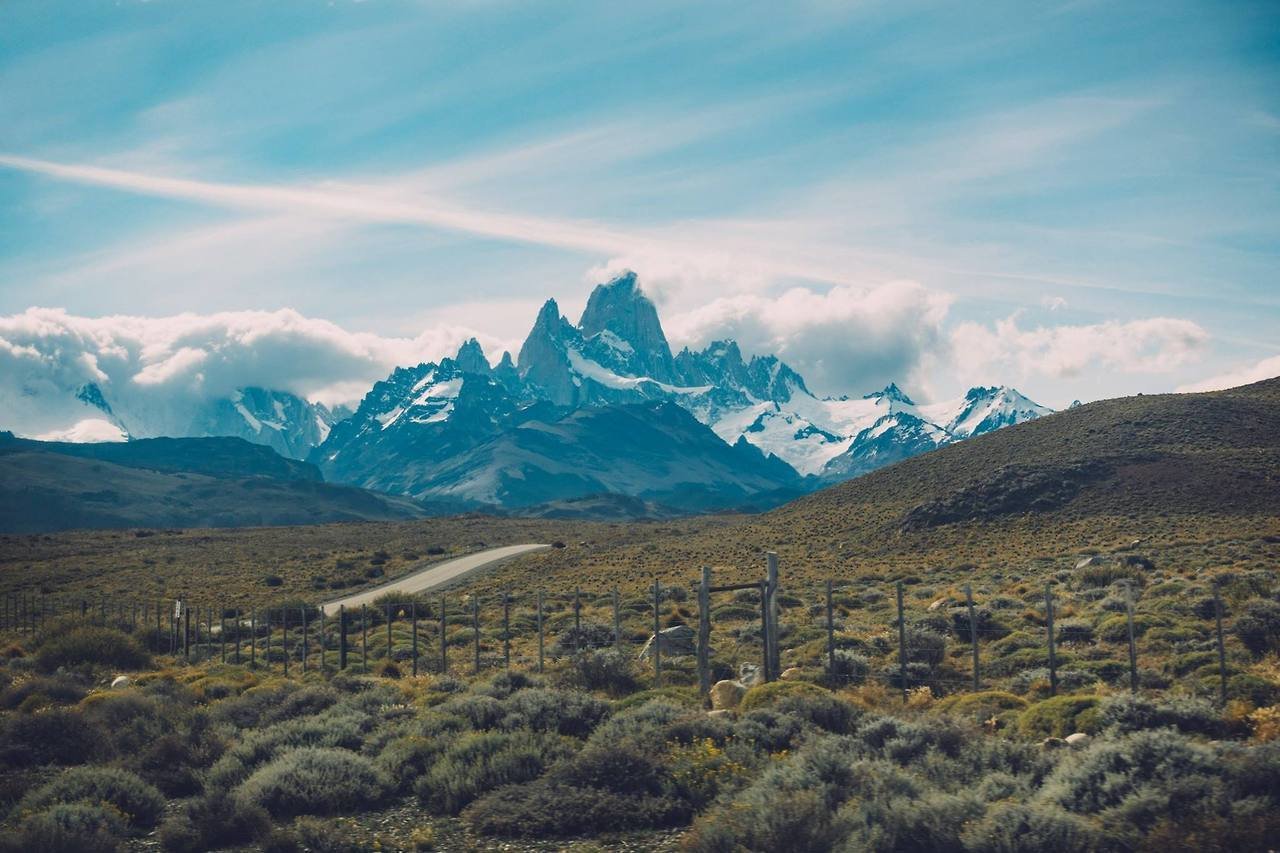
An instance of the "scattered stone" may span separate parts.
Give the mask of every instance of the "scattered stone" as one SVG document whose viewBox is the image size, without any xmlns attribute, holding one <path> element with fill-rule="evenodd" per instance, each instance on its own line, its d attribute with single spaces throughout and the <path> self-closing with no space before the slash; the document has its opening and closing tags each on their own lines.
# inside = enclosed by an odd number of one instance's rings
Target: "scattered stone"
<svg viewBox="0 0 1280 853">
<path fill-rule="evenodd" d="M 670 657 L 695 654 L 695 631 L 687 625 L 677 625 L 658 632 L 656 636 L 660 653 L 664 657 Z M 652 645 L 655 641 L 655 636 L 651 635 L 645 643 L 638 656 L 639 660 L 652 656 Z"/>
<path fill-rule="evenodd" d="M 794 680 L 798 680 L 804 675 L 802 667 L 789 667 L 782 671 L 780 675 L 780 679 L 788 681 Z"/>
<path fill-rule="evenodd" d="M 762 674 L 758 665 L 749 663 L 742 663 L 739 667 L 739 677 L 738 681 L 748 687 L 754 686 L 762 682 Z"/>
<path fill-rule="evenodd" d="M 1049 737 L 1040 742 L 1041 749 L 1050 750 L 1065 748 L 1067 745 L 1067 741 L 1062 738 L 1054 737 Z"/>
<path fill-rule="evenodd" d="M 130 678 L 126 675 L 119 675 L 110 684 L 111 689 L 122 689 L 130 686 L 132 682 Z"/>
<path fill-rule="evenodd" d="M 935 612 L 944 606 L 947 600 L 946 598 L 939 598 L 930 604 L 927 609 L 930 612 Z"/>
<path fill-rule="evenodd" d="M 1066 737 L 1064 743 L 1069 746 L 1076 749 L 1080 749 L 1088 746 L 1091 741 L 1090 735 L 1080 732 L 1076 732 Z"/>
<path fill-rule="evenodd" d="M 731 680 L 721 680 L 711 687 L 709 692 L 713 710 L 725 710 L 736 707 L 741 700 L 747 689 L 746 685 L 740 682 Z"/>
</svg>

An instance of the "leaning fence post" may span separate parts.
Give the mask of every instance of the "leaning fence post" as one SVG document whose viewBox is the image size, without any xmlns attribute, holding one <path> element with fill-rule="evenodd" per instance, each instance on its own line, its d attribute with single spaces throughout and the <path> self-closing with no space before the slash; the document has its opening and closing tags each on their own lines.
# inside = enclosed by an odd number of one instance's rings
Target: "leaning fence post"
<svg viewBox="0 0 1280 853">
<path fill-rule="evenodd" d="M 709 696 L 710 684 L 709 642 L 710 638 L 710 594 L 711 568 L 703 565 L 701 572 L 701 578 L 698 594 L 699 620 L 697 658 L 700 696 L 705 702 Z"/>
<path fill-rule="evenodd" d="M 1056 696 L 1058 684 L 1056 662 L 1056 652 L 1054 638 L 1054 625 L 1053 600 L 1050 585 L 1046 584 L 1045 594 L 1046 610 L 1046 619 L 1049 669 L 1050 673 L 1050 696 Z"/>
<path fill-rule="evenodd" d="M 361 642 L 362 670 L 366 675 L 369 671 L 368 662 L 368 613 L 366 605 L 362 603 L 360 612 L 361 626 Z"/>
<path fill-rule="evenodd" d="M 504 589 L 503 594 L 503 634 L 504 664 L 505 668 L 509 673 L 511 664 L 510 657 L 510 629 L 509 625 L 510 605 L 510 592 Z"/>
<path fill-rule="evenodd" d="M 448 669 L 446 631 L 447 626 L 446 613 L 446 596 L 442 593 L 440 597 L 440 614 L 439 621 L 440 643 L 440 670 L 442 674 L 447 674 Z"/>
<path fill-rule="evenodd" d="M 416 598 L 410 601 L 411 609 L 411 643 L 412 665 L 412 673 L 415 678 L 418 674 L 418 627 L 416 605 Z"/>
<path fill-rule="evenodd" d="M 544 668 L 545 644 L 543 611 L 544 605 L 544 597 L 543 592 L 540 588 L 537 592 L 536 613 L 536 619 L 538 646 L 538 672 L 543 674 Z"/>
<path fill-rule="evenodd" d="M 1139 680 L 1137 666 L 1135 631 L 1133 616 L 1133 591 L 1132 584 L 1126 584 L 1126 614 L 1128 647 L 1130 671 L 1130 682 L 1131 692 L 1137 692 L 1139 687 Z"/>
<path fill-rule="evenodd" d="M 761 629 L 761 676 L 765 682 L 769 681 L 770 654 L 769 647 L 770 643 L 769 630 L 767 581 L 760 581 L 758 585 L 760 597 Z"/>
<path fill-rule="evenodd" d="M 965 588 L 966 602 L 969 623 L 972 660 L 972 682 L 974 691 L 978 691 L 980 687 L 980 669 L 978 627 L 973 599 L 971 586 L 967 584 Z"/>
<path fill-rule="evenodd" d="M 903 704 L 907 703 L 909 690 L 908 679 L 908 658 L 906 644 L 906 633 L 903 597 L 904 599 L 903 582 L 899 579 L 896 583 L 896 598 L 898 618 L 900 678 L 901 683 Z"/>
<path fill-rule="evenodd" d="M 780 661 L 779 618 L 779 607 L 777 599 L 779 585 L 778 570 L 778 558 L 775 552 L 770 551 L 766 553 L 767 567 L 768 601 L 767 607 L 769 640 L 768 646 L 769 654 L 768 680 L 780 678 L 781 668 Z"/>
<path fill-rule="evenodd" d="M 472 594 L 472 623 L 474 639 L 474 673 L 479 674 L 481 665 L 481 649 L 479 619 L 479 598 L 478 594 Z"/>
<path fill-rule="evenodd" d="M 836 678 L 835 643 L 834 638 L 833 595 L 833 584 L 829 578 L 825 583 L 825 607 L 827 642 L 828 674 L 828 681 L 834 685 Z"/>
<path fill-rule="evenodd" d="M 1215 580 L 1213 587 L 1216 628 L 1216 635 L 1220 681 L 1220 703 L 1225 706 L 1227 699 L 1227 673 L 1223 632 L 1223 609 L 1220 594 L 1220 584 Z"/>
<path fill-rule="evenodd" d="M 655 687 L 660 685 L 661 667 L 660 640 L 660 629 L 659 612 L 661 589 L 659 581 L 655 577 L 653 589 L 653 654 Z"/>
</svg>

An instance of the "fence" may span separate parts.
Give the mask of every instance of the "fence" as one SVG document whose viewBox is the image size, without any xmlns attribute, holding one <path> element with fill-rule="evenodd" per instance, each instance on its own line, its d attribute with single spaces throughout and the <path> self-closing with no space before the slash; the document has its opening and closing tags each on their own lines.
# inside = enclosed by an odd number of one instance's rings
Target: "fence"
<svg viewBox="0 0 1280 853">
<path fill-rule="evenodd" d="M 789 653 L 800 664 L 816 662 L 829 685 L 880 682 L 900 692 L 905 703 L 913 689 L 927 687 L 939 693 L 981 690 L 987 682 L 1046 670 L 1048 693 L 1057 694 L 1063 671 L 1078 679 L 1080 670 L 1063 668 L 1064 660 L 1135 691 L 1143 686 L 1133 584 L 1122 588 L 1122 600 L 1105 602 L 1125 620 L 1117 642 L 1115 624 L 1101 647 L 1088 624 L 1057 621 L 1060 595 L 1047 583 L 1038 602 L 993 595 L 977 603 L 971 584 L 963 587 L 963 600 L 940 595 L 922 610 L 906 603 L 909 588 L 917 599 L 936 596 L 929 584 L 899 580 L 892 584 L 892 606 L 882 584 L 845 579 L 783 592 L 776 556 L 769 553 L 762 578 L 753 581 L 716 586 L 707 567 L 691 585 L 697 589 L 696 615 L 686 609 L 687 589 L 654 582 L 645 599 L 624 600 L 617 588 L 602 594 L 567 593 L 514 596 L 507 590 L 482 602 L 480 596 L 412 596 L 349 609 L 340 606 L 334 615 L 308 604 L 244 609 L 207 602 L 81 599 L 27 592 L 0 596 L 0 632 L 33 633 L 52 618 L 72 614 L 107 622 L 138 635 L 152 651 L 191 662 L 214 660 L 283 669 L 374 672 L 375 666 L 406 665 L 412 674 L 466 669 L 449 652 L 470 647 L 470 672 L 492 668 L 546 670 L 548 629 L 555 634 L 552 657 L 571 657 L 589 649 L 611 648 L 622 654 L 634 653 L 637 642 L 646 641 L 653 682 L 695 683 L 705 698 L 714 679 L 739 675 L 743 664 L 751 663 L 765 682 L 784 677 L 782 639 L 793 642 Z M 1216 586 L 1212 598 L 1212 628 L 1203 634 L 1215 651 L 1219 701 L 1227 701 L 1228 678 L 1223 601 Z M 696 619 L 697 629 L 689 647 L 677 648 L 671 630 Z M 584 599 L 593 614 L 607 613 L 611 623 L 583 623 Z M 512 639 L 532 640 L 536 634 L 536 649 L 513 655 Z M 994 614 L 1023 607 L 1013 629 Z M 733 652 L 718 655 L 713 646 L 726 636 L 735 642 Z M 730 603 L 716 606 L 712 597 L 733 593 Z M 1119 662 L 1110 657 L 1118 644 L 1126 653 Z M 869 660 L 895 661 L 874 671 Z"/>
</svg>

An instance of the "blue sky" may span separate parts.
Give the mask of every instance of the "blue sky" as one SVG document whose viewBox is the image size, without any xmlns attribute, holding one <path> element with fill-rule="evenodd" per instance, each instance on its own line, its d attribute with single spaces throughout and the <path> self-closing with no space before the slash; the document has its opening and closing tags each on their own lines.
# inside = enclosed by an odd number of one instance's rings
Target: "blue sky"
<svg viewBox="0 0 1280 853">
<path fill-rule="evenodd" d="M 53 315 L 30 316 L 33 305 L 99 321 L 95 335 L 164 335 L 165 321 L 101 320 L 282 311 L 384 341 L 366 368 L 372 379 L 393 360 L 439 355 L 474 331 L 488 347 L 517 346 L 543 299 L 554 295 L 574 320 L 592 284 L 624 266 L 637 270 L 678 346 L 733 334 L 751 351 L 778 351 L 825 393 L 863 393 L 894 378 L 923 397 L 948 397 L 975 383 L 1011 383 L 1046 403 L 1221 384 L 1280 373 L 1280 9 L 1275 3 L 795 3 L 223 2 L 11 0 L 0 6 L 0 322 L 11 342 L 37 340 Z M 252 380 L 303 386 L 285 349 Z M 210 346 L 227 346 L 225 324 L 214 324 Z"/>
</svg>

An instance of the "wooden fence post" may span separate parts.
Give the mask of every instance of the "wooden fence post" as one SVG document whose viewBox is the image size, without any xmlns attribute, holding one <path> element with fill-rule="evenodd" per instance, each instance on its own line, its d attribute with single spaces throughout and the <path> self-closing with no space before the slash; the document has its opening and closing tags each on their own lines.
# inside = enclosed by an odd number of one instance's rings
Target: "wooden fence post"
<svg viewBox="0 0 1280 853">
<path fill-rule="evenodd" d="M 442 593 L 440 597 L 440 613 L 439 620 L 440 642 L 440 668 L 441 674 L 448 674 L 446 630 L 447 626 L 446 613 L 446 595 Z"/>
<path fill-rule="evenodd" d="M 581 608 L 580 597 L 581 597 L 580 588 L 575 588 L 573 609 L 574 615 L 574 650 L 576 655 L 581 652 L 581 640 L 580 617 Z"/>
<path fill-rule="evenodd" d="M 510 606 L 510 594 L 509 590 L 504 590 L 502 594 L 503 596 L 503 640 L 504 662 L 505 670 L 509 672 L 511 664 L 510 655 L 510 628 L 509 624 Z"/>
<path fill-rule="evenodd" d="M 474 645 L 474 673 L 479 674 L 481 666 L 481 648 L 479 618 L 479 597 L 477 593 L 473 593 L 472 598 L 472 621 Z"/>
<path fill-rule="evenodd" d="M 701 579 L 698 591 L 699 623 L 698 634 L 697 661 L 700 696 L 705 703 L 709 697 L 710 681 L 709 644 L 711 627 L 710 600 L 711 568 L 703 565 L 701 572 Z"/>
<path fill-rule="evenodd" d="M 256 667 L 256 638 L 257 612 L 256 608 L 251 610 L 251 635 L 250 664 L 251 668 Z"/>
<path fill-rule="evenodd" d="M 759 581 L 761 624 L 761 638 L 762 642 L 761 655 L 761 668 L 760 672 L 761 678 L 765 681 L 769 680 L 770 657 L 768 605 L 768 581 Z"/>
<path fill-rule="evenodd" d="M 779 608 L 777 597 L 779 588 L 778 565 L 778 558 L 775 552 L 770 551 L 766 553 L 767 565 L 768 602 L 767 606 L 769 641 L 769 657 L 768 680 L 773 680 L 779 678 L 781 673 L 780 656 L 779 623 Z"/>
<path fill-rule="evenodd" d="M 339 604 L 339 670 L 345 670 L 347 665 L 348 650 L 347 637 L 347 623 L 344 604 Z"/>
<path fill-rule="evenodd" d="M 908 672 L 908 657 L 906 645 L 906 634 L 904 610 L 904 597 L 903 582 L 899 579 L 896 583 L 896 597 L 898 618 L 899 640 L 899 654 L 900 676 L 903 703 L 906 704 L 908 700 L 909 685 Z"/>
<path fill-rule="evenodd" d="M 226 664 L 226 635 L 227 631 L 226 627 L 225 606 L 220 604 L 219 607 L 219 624 L 220 630 L 219 634 L 220 656 L 221 663 Z"/>
<path fill-rule="evenodd" d="M 242 613 L 240 609 L 236 607 L 235 612 L 235 639 L 234 662 L 237 666 L 241 664 L 241 617 Z"/>
<path fill-rule="evenodd" d="M 361 629 L 362 634 L 361 639 L 362 670 L 367 675 L 370 671 L 368 665 L 368 610 L 365 604 L 362 602 L 360 611 Z"/>
<path fill-rule="evenodd" d="M 1053 600 L 1050 584 L 1046 584 L 1045 593 L 1048 654 L 1048 659 L 1050 675 L 1050 690 L 1051 696 L 1056 696 L 1058 683 L 1057 674 L 1055 641 L 1054 634 L 1054 623 Z"/>
<path fill-rule="evenodd" d="M 1216 580 L 1213 586 L 1217 647 L 1220 681 L 1220 703 L 1225 707 L 1227 700 L 1227 672 L 1225 656 L 1225 649 L 1223 631 L 1223 609 L 1220 594 L 1220 585 Z"/>
<path fill-rule="evenodd" d="M 282 608 L 282 647 L 284 654 L 283 658 L 284 662 L 284 674 L 287 679 L 289 673 L 289 665 L 291 654 L 291 649 L 289 639 L 288 606 Z"/>
<path fill-rule="evenodd" d="M 411 643 L 412 665 L 412 675 L 416 677 L 418 674 L 418 659 L 419 655 L 418 646 L 418 626 L 416 606 L 416 598 L 411 600 Z"/>
<path fill-rule="evenodd" d="M 304 675 L 308 669 L 309 647 L 309 618 L 308 609 L 305 605 L 301 608 L 302 624 L 302 642 L 303 646 L 302 657 L 302 668 Z"/>
<path fill-rule="evenodd" d="M 827 643 L 827 656 L 828 682 L 834 686 L 836 679 L 833 602 L 833 584 L 829 578 L 825 583 L 825 608 Z"/>
<path fill-rule="evenodd" d="M 394 614 L 393 604 L 389 603 L 386 606 L 386 631 L 387 649 L 385 657 L 388 661 L 392 661 L 392 649 L 393 645 L 392 628 L 392 622 Z"/>
<path fill-rule="evenodd" d="M 327 614 L 325 610 L 321 609 L 319 615 L 319 637 L 320 655 L 319 666 L 322 676 L 326 671 L 327 653 L 327 634 L 326 630 Z"/>
<path fill-rule="evenodd" d="M 1139 686 L 1136 651 L 1135 628 L 1133 618 L 1133 591 L 1132 584 L 1126 584 L 1126 614 L 1128 647 L 1130 671 L 1130 682 L 1131 692 L 1137 693 Z"/>
<path fill-rule="evenodd" d="M 612 592 L 612 612 L 613 618 L 614 648 L 615 652 L 621 653 L 621 637 L 620 610 L 619 591 L 615 588 Z"/>
<path fill-rule="evenodd" d="M 272 630 L 271 609 L 268 607 L 264 609 L 265 632 L 264 663 L 269 671 L 271 664 L 271 638 Z"/>
<path fill-rule="evenodd" d="M 661 589 L 659 581 L 655 577 L 653 588 L 653 649 L 654 683 L 655 687 L 659 687 L 661 682 L 660 622 L 659 610 Z"/>
<path fill-rule="evenodd" d="M 966 602 L 970 631 L 970 636 L 972 659 L 972 683 L 974 692 L 980 690 L 980 670 L 978 626 L 972 593 L 971 585 L 966 584 L 965 588 Z"/>
<path fill-rule="evenodd" d="M 538 672 L 541 674 L 544 670 L 544 646 L 545 642 L 543 609 L 544 605 L 544 596 L 543 592 L 540 588 L 537 592 L 536 613 L 536 621 L 538 640 Z"/>
</svg>

